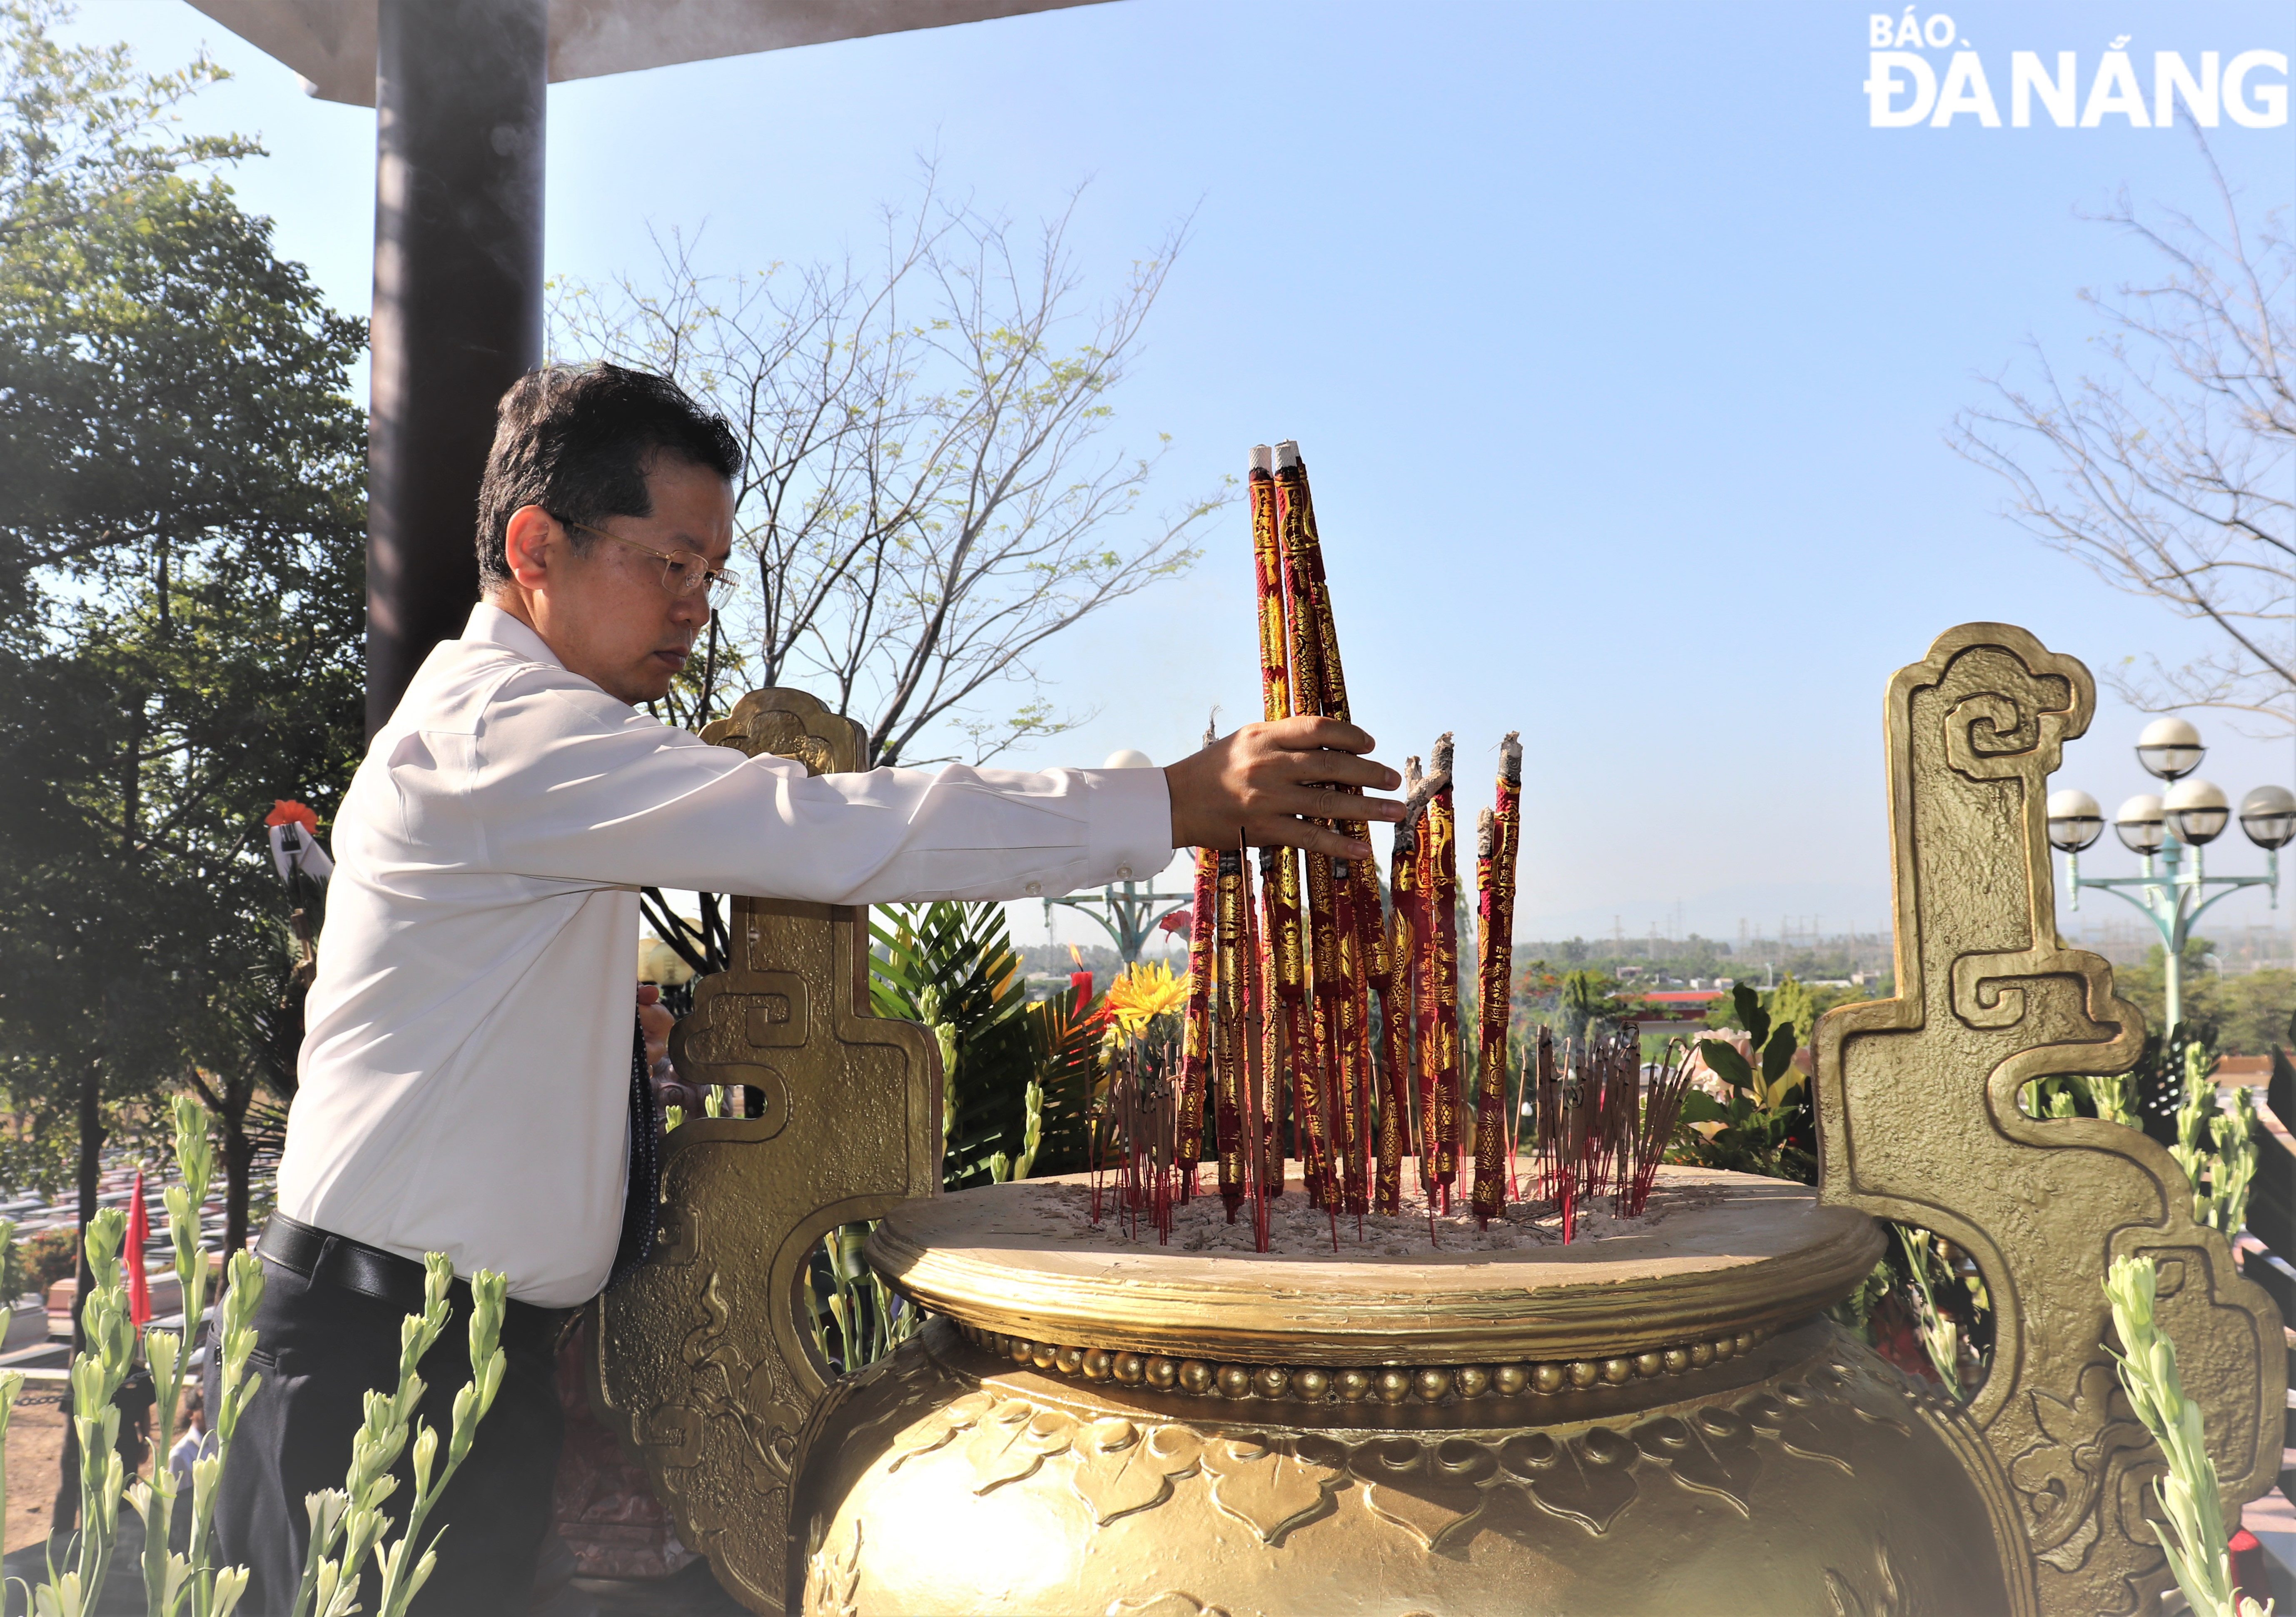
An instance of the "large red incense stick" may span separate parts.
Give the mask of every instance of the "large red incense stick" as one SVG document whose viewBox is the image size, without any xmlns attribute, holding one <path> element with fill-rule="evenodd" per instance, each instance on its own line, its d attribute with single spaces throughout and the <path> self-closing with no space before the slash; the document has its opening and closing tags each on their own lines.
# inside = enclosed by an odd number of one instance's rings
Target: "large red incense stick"
<svg viewBox="0 0 2296 1617">
<path fill-rule="evenodd" d="M 1452 781 L 1453 740 L 1447 732 L 1436 743 L 1430 780 L 1437 784 L 1430 798 L 1426 838 L 1430 875 L 1426 889 L 1430 916 L 1430 940 L 1426 953 L 1432 981 L 1432 1026 L 1431 1030 L 1436 1175 L 1447 1209 L 1449 1187 L 1456 1182 L 1461 1118 L 1461 1079 L 1458 1023 L 1457 872 Z"/>
<path fill-rule="evenodd" d="M 1185 1199 L 1193 1191 L 1195 1168 L 1200 1159 L 1205 1094 L 1209 1081 L 1212 1036 L 1212 991 L 1216 937 L 1217 857 L 1210 850 L 1194 850 L 1195 863 L 1189 946 L 1189 995 L 1185 1007 L 1177 1109 L 1179 1132 L 1175 1156 Z"/>
<path fill-rule="evenodd" d="M 1411 1017 L 1413 970 L 1408 885 L 1415 878 L 1415 858 L 1402 830 L 1398 829 L 1391 854 L 1390 905 L 1385 936 L 1385 972 L 1374 981 L 1380 1008 L 1382 1073 L 1375 1204 L 1380 1214 L 1393 1216 L 1400 1212 L 1402 1158 L 1412 1150 L 1410 1094 L 1413 1076 L 1408 1026 Z"/>
<path fill-rule="evenodd" d="M 1302 1161 L 1303 1184 L 1312 1194 L 1323 1162 L 1313 1058 L 1314 1046 L 1307 989 L 1306 940 L 1299 883 L 1299 865 L 1293 849 L 1263 850 L 1262 873 L 1267 950 L 1275 997 L 1269 1009 L 1281 1047 L 1280 1059 L 1270 1081 L 1276 1094 L 1290 1104 L 1294 1136 L 1292 1151 Z"/>
<path fill-rule="evenodd" d="M 1419 810 L 1411 821 L 1413 864 L 1412 896 L 1415 962 L 1413 1004 L 1414 1067 L 1418 1094 L 1421 1179 L 1431 1215 L 1440 1198 L 1441 1121 L 1438 1102 L 1439 1030 L 1441 1021 L 1432 891 L 1435 870 L 1431 810 L 1434 795 L 1448 784 L 1448 776 L 1431 773 L 1414 786 L 1412 797 Z M 1439 741 L 1436 757 L 1445 756 L 1447 742 Z"/>
<path fill-rule="evenodd" d="M 1236 853 L 1239 867 L 1241 929 L 1240 956 L 1242 966 L 1239 980 L 1243 1061 L 1242 1089 L 1242 1156 L 1251 1212 L 1255 1251 L 1269 1251 L 1268 1182 L 1272 1170 L 1280 1188 L 1281 1159 L 1271 1161 L 1273 1142 L 1266 1103 L 1267 1069 L 1264 1060 L 1267 995 L 1262 950 L 1257 927 L 1249 859 L 1241 847 Z"/>
<path fill-rule="evenodd" d="M 1478 1078 L 1475 1116 L 1475 1176 L 1472 1192 L 1472 1210 L 1484 1221 L 1504 1211 L 1508 1161 L 1507 1094 L 1509 1070 L 1508 1036 L 1511 1007 L 1512 947 L 1520 808 L 1521 749 L 1517 733 L 1509 732 L 1503 742 L 1495 808 L 1479 825 L 1478 976 L 1480 1013 Z"/>
<path fill-rule="evenodd" d="M 1360 1013 L 1361 963 L 1358 949 L 1359 933 L 1354 916 L 1354 888 L 1349 862 L 1334 860 L 1332 923 L 1336 967 L 1332 976 L 1335 986 L 1332 1023 L 1337 1033 L 1331 1063 L 1334 1155 L 1342 1167 L 1343 1211 L 1359 1217 L 1369 1210 L 1365 1161 L 1364 1091 L 1359 1058 L 1365 1037 Z"/>
<path fill-rule="evenodd" d="M 1245 1063 L 1244 989 L 1244 861 L 1240 850 L 1223 850 L 1217 853 L 1212 1074 L 1218 1140 L 1218 1187 L 1231 1223 L 1249 1188 L 1250 1161 L 1257 1153 L 1246 1137 L 1244 1116 Z"/>
<path fill-rule="evenodd" d="M 1334 924 L 1332 861 L 1328 855 L 1308 853 L 1305 858 L 1306 943 L 1308 958 L 1309 1040 L 1294 1055 L 1302 1127 L 1312 1137 L 1316 1175 L 1308 1188 L 1315 1206 L 1335 1205 L 1338 1173 L 1332 1149 L 1337 1135 L 1328 1113 L 1340 1104 L 1331 1060 L 1338 1038 L 1335 1007 L 1341 990 Z"/>
<path fill-rule="evenodd" d="M 1358 875 L 1345 862 L 1310 853 L 1308 858 L 1309 978 L 1314 1004 L 1318 1100 L 1330 1108 L 1325 1124 L 1341 1183 L 1324 1186 L 1325 1203 L 1336 1193 L 1357 1213 L 1369 1203 L 1362 1161 L 1368 1132 L 1364 1058 L 1362 932 L 1353 915 Z M 1274 472 L 1278 538 L 1283 554 L 1292 712 L 1345 718 L 1349 717 L 1348 696 L 1307 474 L 1295 441 L 1275 446 Z M 1368 835 L 1362 821 L 1340 821 L 1337 829 L 1359 840 Z"/>
<path fill-rule="evenodd" d="M 1265 445 L 1253 449 L 1248 479 L 1253 549 L 1255 592 L 1262 676 L 1263 718 L 1272 721 L 1291 716 L 1294 710 L 1290 638 L 1285 603 L 1284 556 L 1278 532 L 1277 488 L 1272 474 L 1272 451 Z"/>
<path fill-rule="evenodd" d="M 1286 1020 L 1291 1005 L 1279 991 L 1278 854 L 1291 851 L 1269 847 L 1259 850 L 1260 882 L 1257 905 L 1247 918 L 1251 930 L 1250 958 L 1255 962 L 1253 1014 L 1258 1019 L 1259 1075 L 1255 1082 L 1264 1136 L 1262 1151 L 1267 1196 L 1281 1196 L 1283 1187 L 1285 1154 L 1280 1129 L 1289 1064 Z"/>
<path fill-rule="evenodd" d="M 1268 848 L 1260 853 L 1264 923 L 1256 928 L 1263 1030 L 1260 1052 L 1263 1110 L 1275 1165 L 1267 1194 L 1282 1194 L 1282 1150 L 1275 1122 L 1300 1049 L 1305 1025 L 1300 1013 L 1307 980 L 1300 923 L 1300 889 L 1298 860 L 1292 849 Z M 1263 444 L 1252 449 L 1248 476 L 1264 719 L 1274 722 L 1294 712 L 1290 645 L 1272 450 Z"/>
<path fill-rule="evenodd" d="M 1327 854 L 1308 853 L 1305 859 L 1301 953 L 1308 1003 L 1308 1037 L 1293 1048 L 1297 1125 L 1304 1137 L 1301 1150 L 1311 1202 L 1317 1206 L 1330 1205 L 1338 1189 L 1330 1153 L 1326 1104 L 1334 1093 L 1329 1065 L 1335 1033 L 1332 1004 L 1339 989 L 1332 907 L 1332 861 Z M 1306 552 L 1313 534 L 1304 520 L 1305 476 L 1293 445 L 1284 445 L 1274 469 L 1278 536 L 1282 555 L 1291 715 L 1320 713 L 1323 685 L 1314 562 Z"/>
<path fill-rule="evenodd" d="M 1421 848 L 1427 792 L 1418 757 L 1406 759 L 1406 806 L 1391 849 L 1393 907 L 1390 951 L 1394 974 L 1391 1005 L 1397 1070 L 1390 1080 L 1390 1102 L 1401 1119 L 1402 1150 L 1415 1156 L 1423 1192 L 1432 1193 L 1431 1158 L 1429 1153 L 1425 1094 L 1420 1088 L 1422 1077 L 1420 1013 L 1423 974 L 1422 943 L 1426 923 L 1423 888 L 1426 868 Z"/>
</svg>

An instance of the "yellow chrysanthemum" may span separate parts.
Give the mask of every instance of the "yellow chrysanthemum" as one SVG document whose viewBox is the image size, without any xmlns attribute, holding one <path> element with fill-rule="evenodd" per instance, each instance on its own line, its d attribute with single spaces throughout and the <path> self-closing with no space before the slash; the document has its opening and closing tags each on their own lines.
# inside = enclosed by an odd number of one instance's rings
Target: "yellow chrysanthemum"
<svg viewBox="0 0 2296 1617">
<path fill-rule="evenodd" d="M 1105 993 L 1104 1006 L 1123 1038 L 1139 1038 L 1155 1016 L 1181 1013 L 1186 1003 L 1191 978 L 1186 974 L 1176 974 L 1164 964 L 1136 963 L 1117 977 Z"/>
</svg>

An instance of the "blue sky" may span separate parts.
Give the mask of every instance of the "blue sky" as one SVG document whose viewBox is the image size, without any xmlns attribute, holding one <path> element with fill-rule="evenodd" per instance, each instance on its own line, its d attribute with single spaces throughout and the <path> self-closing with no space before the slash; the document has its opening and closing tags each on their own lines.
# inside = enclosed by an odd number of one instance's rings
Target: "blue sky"
<svg viewBox="0 0 2296 1617">
<path fill-rule="evenodd" d="M 1675 912 L 1709 936 L 1774 930 L 1782 912 L 1874 931 L 1887 893 L 1878 718 L 1886 678 L 1954 623 L 2005 619 L 2100 668 L 2132 653 L 2184 661 L 2209 643 L 2155 605 L 2115 593 L 2001 519 L 2002 485 L 1947 448 L 1944 429 L 2035 341 L 2066 372 L 2095 364 L 2095 319 L 2075 295 L 2153 272 L 2141 249 L 2087 220 L 2125 185 L 2140 206 L 2211 207 L 2204 168 L 2181 131 L 1867 126 L 1868 5 L 1437 5 L 1120 0 L 1046 15 L 654 70 L 552 89 L 548 266 L 590 279 L 650 267 L 649 231 L 702 227 L 705 260 L 727 270 L 832 254 L 866 240 L 876 206 L 912 195 L 921 152 L 984 204 L 1032 218 L 1089 179 L 1076 239 L 1083 266 L 1102 286 L 1191 211 L 1193 236 L 1152 321 L 1149 357 L 1117 399 L 1120 434 L 1174 437 L 1162 490 L 1173 499 L 1242 464 L 1251 443 L 1297 437 L 1313 471 L 1357 713 L 1395 761 L 1452 728 L 1470 781 L 1509 727 L 1529 745 L 1520 931 L 1526 936 L 1642 931 Z M 1216 702 L 1232 720 L 1257 710 L 1247 551 L 1238 511 L 1193 575 L 1122 605 L 1043 660 L 1054 701 L 1100 717 L 1013 761 L 1088 763 L 1128 744 L 1166 762 L 1187 748 Z M 234 181 L 340 307 L 364 310 L 372 239 L 373 113 L 305 99 L 291 75 L 177 0 L 97 0 L 78 31 L 134 40 L 148 64 L 171 64 L 203 41 L 238 77 L 200 100 L 192 121 L 258 134 L 272 151 Z M 2123 34 L 2149 94 L 2152 50 L 2296 52 L 2296 13 L 2284 4 L 2013 4 L 1956 11 L 1951 30 L 1980 55 L 2006 121 L 2009 52 L 2079 52 L 2084 91 L 2100 52 Z M 2296 200 L 2296 134 L 2224 125 L 2211 140 L 2252 224 Z M 2112 804 L 2146 784 L 2127 750 L 2143 719 L 2107 697 L 2065 775 Z M 2207 717 L 2210 774 L 2231 791 L 2292 776 L 2292 746 L 2244 742 Z M 2246 894 L 2215 912 L 2233 925 L 2272 917 Z M 2235 837 L 2222 868 L 2260 863 Z"/>
</svg>

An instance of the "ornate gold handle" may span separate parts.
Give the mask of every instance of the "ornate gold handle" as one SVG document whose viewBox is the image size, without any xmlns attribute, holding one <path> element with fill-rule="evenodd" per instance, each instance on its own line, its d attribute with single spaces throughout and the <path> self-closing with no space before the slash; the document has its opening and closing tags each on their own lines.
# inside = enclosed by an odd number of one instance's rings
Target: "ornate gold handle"
<svg viewBox="0 0 2296 1617">
<path fill-rule="evenodd" d="M 1821 1199 L 1935 1230 L 1975 1257 L 1996 1310 L 1992 1369 L 1970 1408 L 2008 1477 L 2034 1560 L 2042 1611 L 2070 1617 L 2153 1610 L 2169 1578 L 2145 1516 L 2159 1453 L 2118 1399 L 2102 1280 L 2114 1257 L 2148 1252 L 2160 1261 L 2162 1324 L 2177 1342 L 2185 1385 L 2203 1405 L 2227 1502 L 2255 1498 L 2277 1479 L 2286 1378 L 2281 1318 L 2262 1290 L 2239 1275 L 2224 1236 L 2194 1222 L 2186 1178 L 2163 1149 L 2137 1130 L 2095 1119 L 2036 1120 L 2020 1111 L 2020 1092 L 2042 1076 L 2124 1071 L 2142 1055 L 2142 1015 L 2115 994 L 2105 960 L 2063 946 L 2057 933 L 2044 800 L 2065 741 L 2084 733 L 2095 708 L 2087 669 L 2013 626 L 1977 623 L 1951 629 L 1890 683 L 1886 717 L 1898 997 L 1838 1008 L 1817 1024 L 1816 1093 L 1820 1125 Z"/>
<path fill-rule="evenodd" d="M 731 905 L 732 966 L 698 985 L 693 1011 L 673 1036 L 671 1057 L 688 1083 L 747 1085 L 766 1096 L 762 1117 L 688 1120 L 665 1139 L 661 1243 L 653 1260 L 601 1300 L 593 1317 L 594 1399 L 674 1512 L 682 1541 L 708 1555 L 719 1580 L 760 1613 L 783 1610 L 791 1477 L 807 1421 L 830 1382 L 800 1311 L 811 1252 L 824 1232 L 939 1189 L 941 1078 L 937 1047 L 922 1027 L 870 1014 L 865 913 L 853 907 L 736 898 Z M 859 768 L 863 742 L 857 727 L 800 691 L 755 691 L 701 733 L 710 742 L 802 759 L 814 774 Z"/>
</svg>

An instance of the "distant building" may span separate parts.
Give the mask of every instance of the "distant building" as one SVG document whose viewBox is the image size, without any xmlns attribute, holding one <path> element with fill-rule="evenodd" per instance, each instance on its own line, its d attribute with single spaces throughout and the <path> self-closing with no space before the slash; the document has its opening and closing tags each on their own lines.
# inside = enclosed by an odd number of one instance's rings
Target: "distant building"
<svg viewBox="0 0 2296 1617">
<path fill-rule="evenodd" d="M 1640 1020 L 1646 1023 L 1656 1022 L 1703 1023 L 1716 1000 L 1727 1000 L 1729 995 L 1711 988 L 1653 991 L 1639 996 L 1636 1001 Z"/>
</svg>

